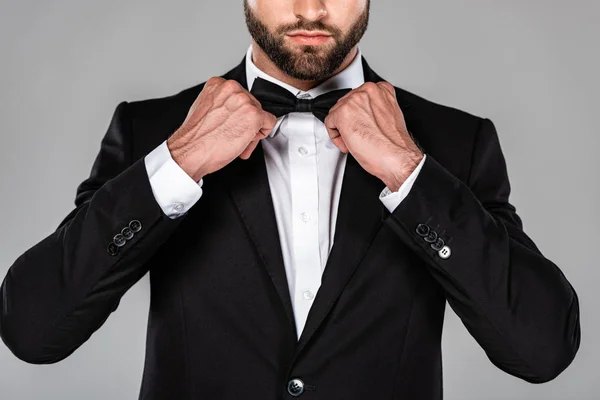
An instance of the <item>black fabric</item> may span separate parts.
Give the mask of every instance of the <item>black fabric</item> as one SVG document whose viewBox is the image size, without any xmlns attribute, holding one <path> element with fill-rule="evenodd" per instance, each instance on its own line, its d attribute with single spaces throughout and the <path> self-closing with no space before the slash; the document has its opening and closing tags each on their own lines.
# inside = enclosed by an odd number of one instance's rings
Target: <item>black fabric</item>
<svg viewBox="0 0 600 400">
<path fill-rule="evenodd" d="M 278 117 L 285 115 L 291 112 L 311 112 L 319 119 L 323 122 L 330 109 L 337 101 L 337 100 L 352 90 L 350 88 L 338 89 L 327 92 L 313 98 L 298 98 L 286 89 L 270 81 L 257 77 L 254 81 L 250 93 L 259 100 L 264 110 L 269 112 Z"/>
<path fill-rule="evenodd" d="M 557 264 L 546 258 L 523 229 L 522 220 L 509 200 L 510 184 L 498 135 L 491 120 L 432 102 L 396 87 L 396 97 L 409 129 L 428 156 L 409 194 L 390 214 L 378 198 L 385 184 L 363 169 L 351 153 L 347 154 L 332 248 L 301 337 L 297 336 L 262 145 L 258 145 L 248 160 L 238 158 L 220 170 L 204 177 L 203 196 L 185 215 L 173 220 L 163 214 L 153 195 L 142 158 L 172 134 L 185 119 L 189 109 L 204 87 L 203 83 L 168 97 L 118 104 L 89 175 L 77 188 L 74 208 L 47 237 L 24 252 L 12 264 L 0 287 L 0 336 L 15 356 L 29 363 L 46 364 L 61 361 L 78 349 L 111 315 L 128 289 L 149 272 L 151 289 L 144 365 L 139 397 L 146 400 L 237 399 L 297 399 L 287 392 L 288 381 L 296 377 L 305 383 L 302 400 L 350 400 L 381 399 L 438 400 L 443 396 L 441 340 L 446 300 L 494 365 L 511 375 L 536 383 L 552 380 L 571 363 L 580 345 L 579 301 L 576 293 Z M 445 260 L 420 235 L 419 224 L 427 224 L 453 251 Z M 106 250 L 116 235 L 129 227 L 141 228 L 114 254 Z M 222 77 L 236 80 L 247 89 L 244 59 Z M 382 81 L 362 57 L 365 82 Z"/>
</svg>

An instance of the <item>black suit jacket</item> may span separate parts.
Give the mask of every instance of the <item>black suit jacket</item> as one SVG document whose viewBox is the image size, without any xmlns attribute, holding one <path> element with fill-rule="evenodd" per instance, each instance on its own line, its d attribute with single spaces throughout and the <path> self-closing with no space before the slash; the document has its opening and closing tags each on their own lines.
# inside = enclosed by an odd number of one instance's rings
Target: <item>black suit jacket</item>
<svg viewBox="0 0 600 400">
<path fill-rule="evenodd" d="M 490 120 L 431 102 L 396 87 L 396 94 L 410 133 L 428 156 L 407 198 L 390 214 L 378 198 L 384 183 L 368 173 L 348 154 L 341 191 L 334 244 L 301 338 L 297 337 L 262 148 L 258 146 L 249 160 L 238 159 L 204 178 L 203 197 L 186 215 L 174 220 L 164 215 L 153 197 L 143 158 L 181 125 L 205 82 L 172 96 L 118 104 L 89 177 L 78 186 L 74 208 L 53 233 L 23 253 L 10 268 L 1 286 L 0 335 L 15 356 L 29 363 L 55 363 L 69 356 L 96 331 L 117 308 L 122 295 L 150 270 L 151 294 L 145 363 L 139 399 L 292 399 L 287 389 L 289 379 L 297 378 L 305 382 L 301 397 L 308 400 L 357 399 L 442 399 L 441 335 L 446 299 L 495 366 L 528 382 L 544 382 L 554 378 L 573 360 L 580 342 L 578 295 L 556 265 L 544 256 L 522 229 L 522 221 L 509 201 L 510 183 L 496 130 Z M 452 249 L 450 257 L 444 259 L 416 229 L 422 223 Z M 244 60 L 222 77 L 236 80 L 247 88 Z M 365 81 L 382 81 L 362 57 Z M 132 237 L 120 248 L 111 242 L 126 227 L 124 234 Z"/>
</svg>

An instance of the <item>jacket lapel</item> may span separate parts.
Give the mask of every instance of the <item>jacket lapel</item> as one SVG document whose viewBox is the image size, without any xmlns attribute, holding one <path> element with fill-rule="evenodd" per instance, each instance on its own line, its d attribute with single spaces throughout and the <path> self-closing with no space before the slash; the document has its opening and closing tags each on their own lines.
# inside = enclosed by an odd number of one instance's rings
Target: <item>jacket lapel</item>
<svg viewBox="0 0 600 400">
<path fill-rule="evenodd" d="M 225 180 L 233 200 L 246 227 L 260 258 L 270 277 L 280 300 L 294 336 L 296 338 L 296 326 L 279 237 L 278 229 L 262 146 L 259 144 L 247 160 L 243 160 L 238 157 L 225 168 Z M 237 66 L 221 77 L 238 81 L 244 88 L 248 90 L 245 67 L 245 56 Z"/>
<path fill-rule="evenodd" d="M 306 323 L 296 347 L 296 357 L 310 340 L 330 311 L 350 279 L 377 232 L 381 228 L 383 220 L 389 213 L 378 197 L 385 185 L 379 179 L 365 171 L 352 155 L 348 153 L 343 176 L 334 236 L 334 242 L 323 273 L 322 282 L 309 312 Z M 238 158 L 231 163 L 225 176 L 233 200 L 279 296 L 284 309 L 294 333 L 296 329 L 292 304 L 287 281 L 273 203 L 270 190 L 262 146 L 258 146 L 247 161 Z M 247 89 L 245 59 L 222 77 L 226 79 L 234 79 Z M 363 56 L 362 60 L 365 82 L 376 82 L 384 80 L 372 70 Z M 403 112 L 410 107 L 402 91 L 396 89 L 397 99 Z"/>
</svg>

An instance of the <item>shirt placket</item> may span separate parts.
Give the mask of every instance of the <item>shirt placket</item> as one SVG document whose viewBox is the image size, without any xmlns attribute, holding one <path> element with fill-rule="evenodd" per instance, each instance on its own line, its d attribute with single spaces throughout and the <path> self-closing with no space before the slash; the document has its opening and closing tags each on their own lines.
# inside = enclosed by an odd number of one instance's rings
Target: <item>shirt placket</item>
<svg viewBox="0 0 600 400">
<path fill-rule="evenodd" d="M 292 132 L 289 137 L 289 153 L 292 202 L 292 218 L 294 261 L 296 274 L 294 291 L 293 295 L 295 312 L 295 317 L 299 335 L 302 330 L 314 298 L 320 285 L 322 272 L 319 245 L 318 174 L 314 128 L 315 130 L 314 118 L 311 113 L 294 113 Z"/>
</svg>

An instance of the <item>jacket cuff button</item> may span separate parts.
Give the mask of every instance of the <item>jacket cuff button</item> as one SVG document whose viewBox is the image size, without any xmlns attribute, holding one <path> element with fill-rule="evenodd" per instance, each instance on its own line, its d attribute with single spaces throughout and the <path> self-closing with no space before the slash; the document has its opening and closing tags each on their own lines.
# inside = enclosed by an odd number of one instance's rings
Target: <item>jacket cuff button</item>
<svg viewBox="0 0 600 400">
<path fill-rule="evenodd" d="M 421 223 L 420 225 L 419 223 L 416 229 L 416 232 L 419 236 L 424 237 L 429 233 L 430 229 L 428 225 L 424 224 Z"/>
<path fill-rule="evenodd" d="M 122 235 L 123 235 L 126 240 L 128 240 L 132 239 L 134 235 L 133 231 L 130 227 L 126 227 L 122 229 L 121 234 Z"/>
<path fill-rule="evenodd" d="M 107 252 L 112 256 L 113 256 L 117 255 L 119 251 L 119 247 L 113 242 L 112 242 L 108 245 L 107 250 Z"/>
<path fill-rule="evenodd" d="M 451 253 L 450 247 L 446 245 L 447 246 L 443 246 L 438 252 L 439 257 L 443 259 L 446 259 L 450 257 Z"/>
<path fill-rule="evenodd" d="M 142 228 L 142 226 L 139 220 L 132 220 L 129 224 L 129 228 L 135 233 L 139 232 Z"/>
<path fill-rule="evenodd" d="M 113 241 L 116 246 L 121 247 L 125 245 L 126 241 L 125 237 L 121 234 L 119 233 L 114 236 Z"/>
<path fill-rule="evenodd" d="M 428 243 L 435 243 L 438 238 L 437 232 L 433 231 L 435 230 L 430 230 L 428 234 L 425 237 L 424 235 L 424 240 Z"/>
<path fill-rule="evenodd" d="M 433 250 L 438 251 L 442 249 L 444 247 L 445 243 L 443 239 L 439 237 L 438 237 L 436 241 L 430 244 L 430 245 Z"/>
</svg>

